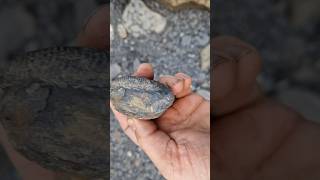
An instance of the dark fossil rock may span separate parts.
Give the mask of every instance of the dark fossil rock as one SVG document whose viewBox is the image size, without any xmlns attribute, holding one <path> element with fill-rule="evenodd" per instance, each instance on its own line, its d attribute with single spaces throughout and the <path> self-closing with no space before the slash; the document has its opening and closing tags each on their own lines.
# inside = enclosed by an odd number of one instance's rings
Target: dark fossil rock
<svg viewBox="0 0 320 180">
<path fill-rule="evenodd" d="M 106 177 L 109 173 L 109 131 L 108 110 L 105 103 L 108 98 L 109 80 L 109 70 L 108 66 L 109 56 L 107 52 L 87 48 L 65 47 L 51 48 L 27 53 L 16 57 L 6 62 L 2 69 L 0 69 L 0 88 L 3 92 L 0 99 L 0 119 L 9 137 L 9 139 L 15 148 L 30 160 L 34 161 L 47 168 L 79 175 L 97 177 Z"/>
<path fill-rule="evenodd" d="M 126 115 L 130 118 L 145 119 L 153 119 L 157 118 L 163 114 L 167 108 L 171 106 L 175 98 L 167 86 L 156 81 L 140 77 L 129 76 L 125 76 L 113 80 L 111 84 L 110 95 L 111 100 L 116 110 Z"/>
</svg>

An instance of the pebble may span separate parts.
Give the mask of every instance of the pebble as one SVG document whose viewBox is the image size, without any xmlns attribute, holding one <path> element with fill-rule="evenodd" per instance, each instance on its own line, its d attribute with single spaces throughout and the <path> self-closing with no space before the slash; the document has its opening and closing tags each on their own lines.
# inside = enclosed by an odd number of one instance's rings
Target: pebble
<svg viewBox="0 0 320 180">
<path fill-rule="evenodd" d="M 121 68 L 116 62 L 115 64 L 111 64 L 110 69 L 110 78 L 113 79 L 114 78 L 121 73 Z"/>
<path fill-rule="evenodd" d="M 151 10 L 146 6 L 142 0 L 131 0 L 129 4 L 126 7 L 122 15 L 122 17 L 124 24 L 125 28 L 128 30 L 129 34 L 133 35 L 134 37 L 138 37 L 142 35 L 145 35 L 153 32 L 157 33 L 161 33 L 165 28 L 167 23 L 166 17 L 165 19 L 162 15 Z"/>
<path fill-rule="evenodd" d="M 210 66 L 210 44 L 208 45 L 202 50 L 201 51 L 201 69 L 207 71 L 205 70 L 209 70 Z"/>
<path fill-rule="evenodd" d="M 128 157 L 132 157 L 132 152 L 130 151 L 128 151 L 127 154 Z"/>
<path fill-rule="evenodd" d="M 128 33 L 125 27 L 123 26 L 125 25 L 120 24 L 119 23 L 117 27 L 118 35 L 123 39 L 127 38 L 128 34 Z"/>
<path fill-rule="evenodd" d="M 110 43 L 112 44 L 112 42 L 114 39 L 114 32 L 113 27 L 110 23 L 110 39 L 111 39 Z"/>
</svg>

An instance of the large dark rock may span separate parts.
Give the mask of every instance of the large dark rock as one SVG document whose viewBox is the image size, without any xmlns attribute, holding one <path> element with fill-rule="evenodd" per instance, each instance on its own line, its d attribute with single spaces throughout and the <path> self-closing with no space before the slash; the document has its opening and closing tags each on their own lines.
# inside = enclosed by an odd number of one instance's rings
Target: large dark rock
<svg viewBox="0 0 320 180">
<path fill-rule="evenodd" d="M 0 101 L 0 118 L 3 125 L 8 134 L 9 139 L 15 148 L 30 160 L 35 161 L 41 165 L 52 170 L 63 171 L 70 173 L 84 176 L 103 177 L 109 175 L 109 113 L 106 107 L 106 100 L 108 99 L 109 79 L 109 67 L 108 69 L 109 55 L 107 52 L 86 48 L 51 48 L 32 52 L 16 57 L 10 61 L 6 61 L 5 65 L 0 76 L 0 87 L 3 92 Z"/>
</svg>

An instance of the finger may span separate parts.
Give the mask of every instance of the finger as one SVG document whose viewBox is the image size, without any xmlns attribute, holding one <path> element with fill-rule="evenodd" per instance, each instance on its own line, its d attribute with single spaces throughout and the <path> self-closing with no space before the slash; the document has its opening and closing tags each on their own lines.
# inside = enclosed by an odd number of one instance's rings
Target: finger
<svg viewBox="0 0 320 180">
<path fill-rule="evenodd" d="M 187 96 L 182 99 L 180 99 L 176 100 L 174 104 L 159 118 L 156 121 L 159 128 L 164 131 L 168 133 L 181 129 L 183 129 L 187 127 L 193 127 L 201 123 L 199 122 L 194 122 L 190 117 L 192 113 L 194 113 L 196 109 L 200 107 L 205 101 L 201 96 L 195 93 L 192 94 Z M 196 119 L 200 119 L 198 118 L 193 118 Z"/>
<path fill-rule="evenodd" d="M 165 84 L 170 87 L 172 92 L 177 98 L 181 98 L 191 94 L 191 77 L 188 76 L 182 73 L 178 73 L 174 76 L 162 76 L 159 81 L 164 84 Z"/>
<path fill-rule="evenodd" d="M 164 84 L 168 86 L 171 90 L 173 94 L 173 95 L 177 96 L 176 95 L 182 92 L 184 87 L 184 83 L 182 78 L 180 78 L 173 76 L 161 76 L 159 80 L 159 82 Z"/>
<path fill-rule="evenodd" d="M 109 35 L 109 21 L 110 23 L 109 16 L 109 5 L 105 4 L 107 5 L 102 6 L 94 12 L 92 16 L 90 16 L 86 23 L 84 27 L 79 34 L 77 38 L 77 44 L 84 47 L 89 47 L 101 49 L 109 49 L 110 40 Z"/>
<path fill-rule="evenodd" d="M 212 77 L 214 85 L 213 85 L 215 93 L 213 95 L 214 107 L 214 112 L 216 115 L 220 115 L 231 112 L 237 109 L 245 106 L 253 102 L 259 97 L 260 93 L 256 84 L 256 78 L 261 68 L 261 59 L 258 53 L 255 48 L 248 44 L 243 42 L 238 39 L 230 37 L 217 37 L 213 42 L 213 50 L 214 58 L 216 58 L 215 62 L 219 62 L 220 63 L 215 63 L 213 73 L 212 72 L 213 77 Z"/>
<path fill-rule="evenodd" d="M 149 157 L 158 168 L 160 172 L 164 172 L 169 161 L 168 158 L 169 160 L 168 154 L 175 153 L 171 151 L 173 151 L 177 150 L 175 142 L 165 133 L 157 128 L 156 124 L 152 121 L 140 120 L 133 120 L 130 126 L 134 129 L 137 140 L 139 145 L 143 150 Z"/>
<path fill-rule="evenodd" d="M 122 114 L 116 110 L 115 109 L 111 102 L 110 101 L 110 105 L 111 109 L 113 112 L 120 125 L 120 126 L 125 133 L 134 143 L 138 145 L 138 144 L 135 134 L 133 130 L 129 125 L 129 120 L 127 116 Z"/>
<path fill-rule="evenodd" d="M 125 132 L 131 140 L 141 148 L 149 157 L 159 169 L 160 171 L 165 168 L 167 158 L 166 154 L 167 154 L 169 148 L 175 145 L 170 139 L 170 137 L 162 131 L 158 130 L 156 124 L 152 121 L 146 120 L 128 119 L 123 115 L 115 110 L 112 104 L 110 103 L 112 109 L 119 122 L 121 127 L 125 130 Z"/>
<path fill-rule="evenodd" d="M 177 73 L 175 76 L 179 78 L 183 79 L 183 90 L 175 96 L 178 98 L 181 98 L 190 94 L 191 94 L 192 90 L 191 91 L 192 78 L 189 76 L 183 73 Z"/>
<path fill-rule="evenodd" d="M 142 63 L 138 68 L 136 72 L 135 71 L 134 76 L 144 77 L 149 79 L 152 80 L 154 76 L 154 73 L 152 65 L 148 63 Z"/>
</svg>

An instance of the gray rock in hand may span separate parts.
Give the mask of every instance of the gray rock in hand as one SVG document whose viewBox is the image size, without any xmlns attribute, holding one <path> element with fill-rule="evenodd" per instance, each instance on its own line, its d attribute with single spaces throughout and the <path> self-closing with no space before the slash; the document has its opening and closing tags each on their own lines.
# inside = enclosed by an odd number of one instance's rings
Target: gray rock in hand
<svg viewBox="0 0 320 180">
<path fill-rule="evenodd" d="M 144 119 L 153 119 L 157 118 L 163 114 L 174 102 L 175 98 L 170 89 L 165 85 L 159 82 L 141 77 L 129 76 L 117 78 L 111 83 L 110 96 L 112 103 L 117 111 L 128 116 L 129 118 Z"/>
</svg>

